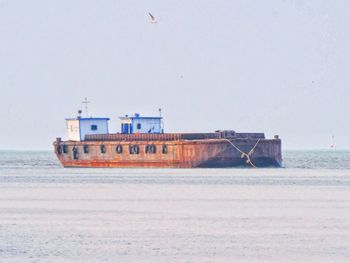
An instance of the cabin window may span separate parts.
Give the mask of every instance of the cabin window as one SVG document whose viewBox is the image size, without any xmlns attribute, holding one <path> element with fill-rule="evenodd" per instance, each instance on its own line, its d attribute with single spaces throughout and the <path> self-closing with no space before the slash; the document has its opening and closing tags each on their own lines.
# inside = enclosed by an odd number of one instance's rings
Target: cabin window
<svg viewBox="0 0 350 263">
<path fill-rule="evenodd" d="M 83 148 L 83 150 L 85 154 L 89 153 L 89 146 L 88 145 L 84 145 Z"/>
<path fill-rule="evenodd" d="M 96 131 L 98 128 L 98 126 L 94 124 L 92 126 L 91 124 L 91 129 L 92 131 Z"/>
<path fill-rule="evenodd" d="M 106 153 L 106 149 L 105 145 L 100 145 L 100 151 L 102 154 Z"/>
<path fill-rule="evenodd" d="M 124 134 L 129 134 L 131 129 L 130 126 L 130 124 L 121 124 L 121 132 Z"/>
<path fill-rule="evenodd" d="M 156 153 L 156 145 L 152 144 L 150 145 L 146 145 L 145 148 L 145 152 L 148 153 L 152 154 Z"/>
<path fill-rule="evenodd" d="M 116 148 L 116 152 L 119 154 L 121 154 L 123 151 L 122 145 L 117 145 Z"/>
<path fill-rule="evenodd" d="M 66 153 L 64 154 L 68 153 L 68 146 L 66 145 L 62 145 L 62 149 L 63 153 Z"/>
<path fill-rule="evenodd" d="M 162 145 L 162 154 L 167 154 L 168 152 L 168 146 L 166 145 Z"/>
<path fill-rule="evenodd" d="M 129 148 L 129 153 L 132 154 L 139 154 L 139 146 L 137 145 L 130 145 Z"/>
<path fill-rule="evenodd" d="M 137 129 L 141 129 L 141 123 L 137 123 Z"/>
</svg>

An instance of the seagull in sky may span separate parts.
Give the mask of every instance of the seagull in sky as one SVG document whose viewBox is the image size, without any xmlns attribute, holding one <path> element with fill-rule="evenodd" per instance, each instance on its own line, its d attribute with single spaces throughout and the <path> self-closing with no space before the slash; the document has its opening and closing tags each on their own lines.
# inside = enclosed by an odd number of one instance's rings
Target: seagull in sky
<svg viewBox="0 0 350 263">
<path fill-rule="evenodd" d="M 153 24 L 157 23 L 157 21 L 155 17 L 149 12 L 150 13 L 148 13 L 151 19 L 151 23 Z"/>
</svg>

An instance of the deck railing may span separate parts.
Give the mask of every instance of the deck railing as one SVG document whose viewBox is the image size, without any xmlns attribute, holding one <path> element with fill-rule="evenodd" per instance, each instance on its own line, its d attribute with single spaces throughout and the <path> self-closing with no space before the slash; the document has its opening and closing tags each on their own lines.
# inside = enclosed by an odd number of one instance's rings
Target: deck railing
<svg viewBox="0 0 350 263">
<path fill-rule="evenodd" d="M 85 141 L 166 141 L 189 140 L 217 139 L 223 138 L 228 139 L 265 139 L 264 133 L 230 133 L 218 131 L 214 133 L 174 133 L 152 134 L 141 134 L 143 133 L 127 134 L 116 133 L 110 134 L 93 134 L 85 135 Z"/>
</svg>

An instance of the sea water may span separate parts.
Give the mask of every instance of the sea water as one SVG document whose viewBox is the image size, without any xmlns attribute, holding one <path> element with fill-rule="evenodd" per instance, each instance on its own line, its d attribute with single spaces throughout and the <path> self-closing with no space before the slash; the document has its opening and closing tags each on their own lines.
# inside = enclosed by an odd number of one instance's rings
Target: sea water
<svg viewBox="0 0 350 263">
<path fill-rule="evenodd" d="M 120 169 L 62 168 L 51 152 L 28 152 L 0 151 L 0 262 L 350 262 L 350 151 L 288 151 L 283 154 L 285 168 L 275 169 Z"/>
</svg>

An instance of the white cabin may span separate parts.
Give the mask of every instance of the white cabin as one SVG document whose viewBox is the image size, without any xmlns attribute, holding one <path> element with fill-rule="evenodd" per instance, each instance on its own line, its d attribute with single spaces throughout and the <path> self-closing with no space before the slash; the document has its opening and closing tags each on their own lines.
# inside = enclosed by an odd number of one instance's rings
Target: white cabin
<svg viewBox="0 0 350 263">
<path fill-rule="evenodd" d="M 85 135 L 90 134 L 108 134 L 108 124 L 109 118 L 85 118 L 79 117 L 77 118 L 70 118 L 66 119 L 67 128 L 68 136 L 68 140 L 75 141 L 83 141 L 85 137 Z"/>
</svg>

